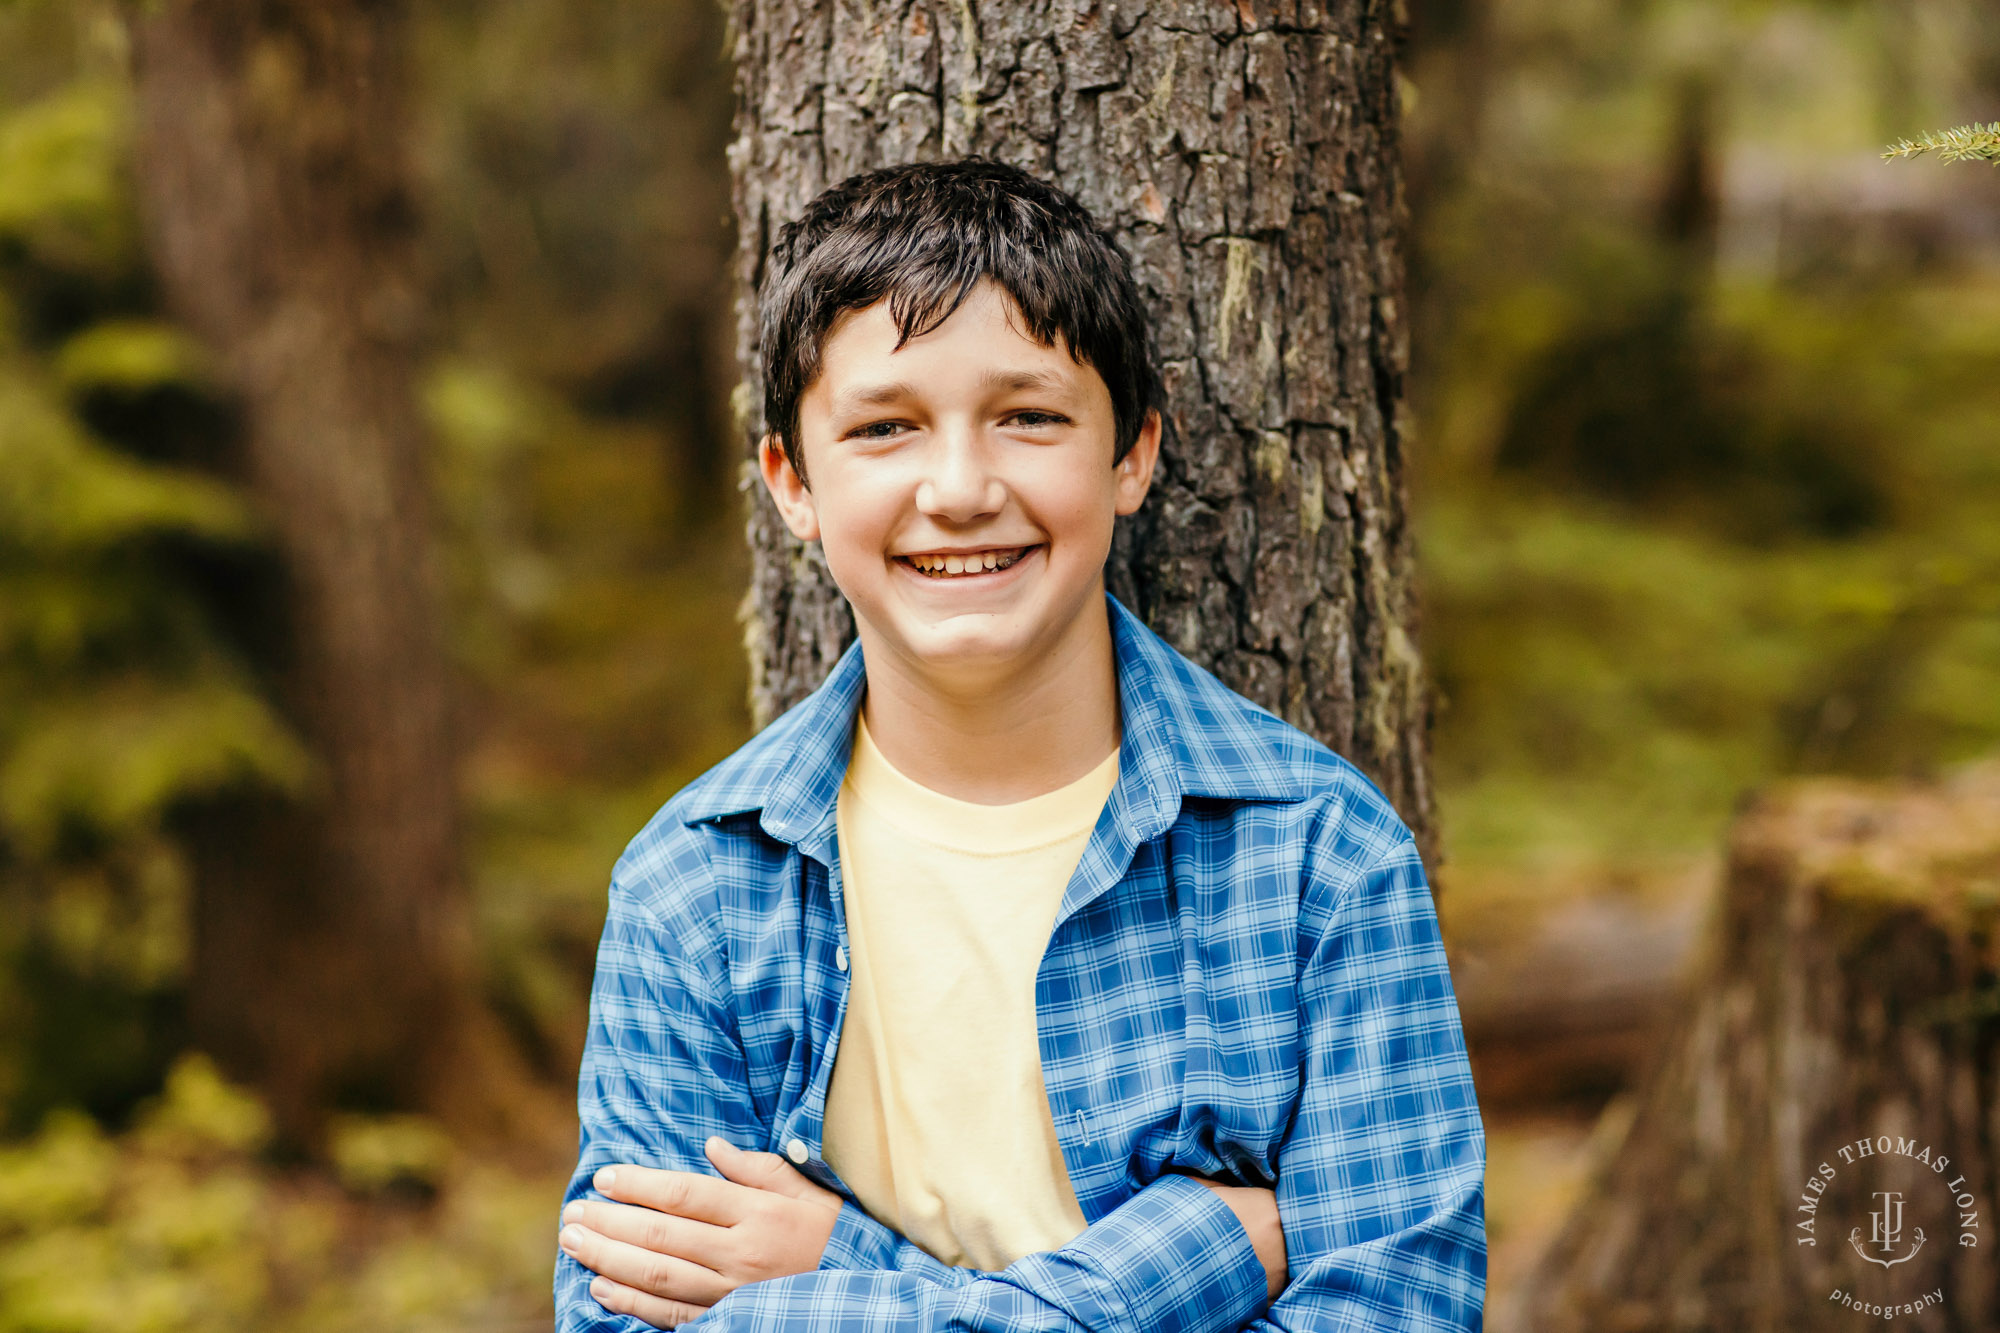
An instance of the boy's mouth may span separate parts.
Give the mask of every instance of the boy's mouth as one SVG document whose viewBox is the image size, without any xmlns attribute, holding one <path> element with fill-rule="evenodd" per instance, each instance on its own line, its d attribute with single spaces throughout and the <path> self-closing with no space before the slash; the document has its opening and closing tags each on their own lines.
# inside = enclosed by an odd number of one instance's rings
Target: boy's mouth
<svg viewBox="0 0 2000 1333">
<path fill-rule="evenodd" d="M 1038 548 L 1032 545 L 1012 548 L 996 548 L 962 554 L 937 555 L 929 554 L 904 555 L 895 558 L 929 578 L 940 579 L 973 577 L 1006 569 Z"/>
</svg>

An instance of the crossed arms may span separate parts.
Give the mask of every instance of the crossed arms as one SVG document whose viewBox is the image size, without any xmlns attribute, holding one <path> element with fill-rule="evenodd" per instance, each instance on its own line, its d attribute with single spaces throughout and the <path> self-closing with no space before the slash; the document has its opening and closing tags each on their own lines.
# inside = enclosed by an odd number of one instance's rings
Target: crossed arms
<svg viewBox="0 0 2000 1333">
<path fill-rule="evenodd" d="M 1407 841 L 1358 870 L 1310 887 L 1300 911 L 1300 1098 L 1277 1162 L 1276 1199 L 1290 1275 L 1273 1299 L 1266 1266 L 1237 1212 L 1217 1189 L 1181 1174 L 1158 1174 L 1061 1249 L 1029 1256 L 996 1274 L 944 1265 L 852 1204 L 813 1185 L 770 1156 L 708 1148 L 711 1137 L 737 1146 L 766 1144 L 772 1131 L 752 1103 L 748 1059 L 713 944 L 700 935 L 714 911 L 644 877 L 615 878 L 580 1085 L 583 1149 L 566 1199 L 603 1220 L 610 1196 L 593 1184 L 601 1167 L 636 1165 L 704 1176 L 713 1186 L 625 1171 L 611 1192 L 638 1203 L 665 1180 L 686 1216 L 663 1216 L 656 1240 L 678 1264 L 689 1310 L 639 1305 L 612 1289 L 605 1305 L 591 1296 L 592 1271 L 565 1252 L 556 1271 L 558 1327 L 566 1333 L 637 1333 L 651 1324 L 607 1305 L 676 1318 L 715 1298 L 699 1327 L 750 1332 L 894 1327 L 1070 1333 L 1222 1333 L 1229 1329 L 1477 1329 L 1484 1289 L 1483 1146 L 1427 887 Z M 719 1249 L 720 1234 L 748 1221 L 777 1240 L 762 1256 Z M 807 1254 L 825 1228 L 817 1268 L 759 1280 L 773 1253 Z M 607 1263 L 595 1233 L 580 1254 Z"/>
</svg>

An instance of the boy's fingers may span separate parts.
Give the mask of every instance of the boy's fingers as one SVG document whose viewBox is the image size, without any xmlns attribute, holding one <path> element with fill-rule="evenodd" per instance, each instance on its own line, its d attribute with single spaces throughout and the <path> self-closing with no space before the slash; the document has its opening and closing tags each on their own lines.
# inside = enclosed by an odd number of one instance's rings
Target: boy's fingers
<svg viewBox="0 0 2000 1333">
<path fill-rule="evenodd" d="M 635 1316 L 658 1328 L 670 1329 L 706 1313 L 707 1307 L 655 1297 L 604 1277 L 597 1277 L 590 1285 L 590 1295 L 609 1312 Z"/>
<path fill-rule="evenodd" d="M 568 1224 L 559 1232 L 559 1243 L 566 1254 L 593 1273 L 651 1297 L 691 1305 L 711 1305 L 732 1288 L 718 1273 L 675 1255 L 656 1253 L 606 1237 L 578 1224 Z"/>
<path fill-rule="evenodd" d="M 560 1220 L 565 1224 L 575 1223 L 600 1236 L 619 1241 L 656 1254 L 670 1255 L 720 1272 L 724 1261 L 723 1247 L 728 1242 L 728 1229 L 640 1206 L 578 1199 L 565 1207 Z"/>
<path fill-rule="evenodd" d="M 601 1193 L 614 1200 L 717 1225 L 729 1225 L 741 1219 L 746 1209 L 739 1195 L 740 1186 L 701 1174 L 621 1164 L 598 1169 L 593 1178 L 593 1185 Z"/>
<path fill-rule="evenodd" d="M 795 1198 L 809 1198 L 825 1193 L 793 1168 L 791 1164 L 777 1154 L 740 1149 L 717 1137 L 712 1137 L 704 1144 L 707 1157 L 728 1180 L 743 1186 L 769 1191 Z"/>
</svg>

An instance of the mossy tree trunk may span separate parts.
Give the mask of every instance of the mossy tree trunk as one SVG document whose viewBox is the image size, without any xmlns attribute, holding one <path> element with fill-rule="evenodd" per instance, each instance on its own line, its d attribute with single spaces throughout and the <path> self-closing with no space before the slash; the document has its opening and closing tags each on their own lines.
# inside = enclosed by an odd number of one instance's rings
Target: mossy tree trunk
<svg viewBox="0 0 2000 1333">
<path fill-rule="evenodd" d="M 1893 791 L 1831 781 L 1805 784 L 1762 801 L 1739 822 L 1708 956 L 1685 1015 L 1631 1105 L 1627 1126 L 1514 1308 L 1501 1313 L 1494 1327 L 1556 1333 L 1682 1330 L 1746 1333 L 1876 1326 L 1880 1313 L 1857 1315 L 1851 1303 L 1898 1309 L 1895 1325 L 1940 1333 L 1974 1333 L 2000 1326 L 2000 1278 L 1993 1208 L 2000 1176 L 2000 767 L 1985 767 L 1937 788 Z"/>
<path fill-rule="evenodd" d="M 449 1096 L 469 984 L 469 929 L 460 865 L 447 670 L 431 570 L 424 436 L 411 384 L 423 307 L 402 95 L 403 6 L 331 0 L 166 0 L 134 16 L 140 123 L 139 177 L 155 262 L 173 302 L 210 345 L 243 410 L 245 476 L 269 524 L 284 571 L 269 655 L 287 711 L 319 761 L 319 782 L 306 802 L 229 801 L 192 816 L 198 862 L 191 1008 L 198 1039 L 265 1091 L 289 1135 L 309 1144 L 329 1104 L 436 1105 Z"/>
<path fill-rule="evenodd" d="M 1376 778 L 1429 850 L 1428 697 L 1417 649 L 1401 406 L 1406 359 L 1397 93 L 1387 0 L 1180 0 L 1123 8 L 1093 0 L 1024 0 L 999 6 L 912 0 L 735 0 L 737 119 L 731 158 L 739 233 L 739 352 L 746 440 L 759 435 L 754 302 L 770 237 L 823 187 L 877 165 L 978 153 L 1022 165 L 1073 192 L 1127 246 L 1152 313 L 1179 442 L 1164 457 L 1145 508 L 1118 528 L 1107 573 L 1109 589 L 1178 648 L 1237 690 L 1326 742 Z M 755 575 L 745 607 L 756 717 L 761 724 L 812 690 L 853 635 L 851 620 L 816 549 L 796 543 L 746 472 Z"/>
</svg>

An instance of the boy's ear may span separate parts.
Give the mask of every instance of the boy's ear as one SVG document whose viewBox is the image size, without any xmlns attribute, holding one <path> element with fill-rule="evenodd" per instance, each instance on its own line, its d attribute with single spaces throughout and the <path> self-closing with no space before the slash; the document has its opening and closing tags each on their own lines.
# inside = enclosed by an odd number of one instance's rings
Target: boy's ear
<svg viewBox="0 0 2000 1333">
<path fill-rule="evenodd" d="M 1115 513 L 1122 515 L 1132 514 L 1139 509 L 1148 491 L 1159 453 L 1163 429 L 1161 416 L 1157 410 L 1149 410 L 1133 446 L 1116 466 L 1115 489 L 1116 498 Z"/>
<path fill-rule="evenodd" d="M 758 466 L 763 480 L 789 530 L 801 541 L 816 541 L 820 534 L 815 501 L 804 480 L 793 466 L 777 436 L 767 432 L 759 441 Z"/>
</svg>

